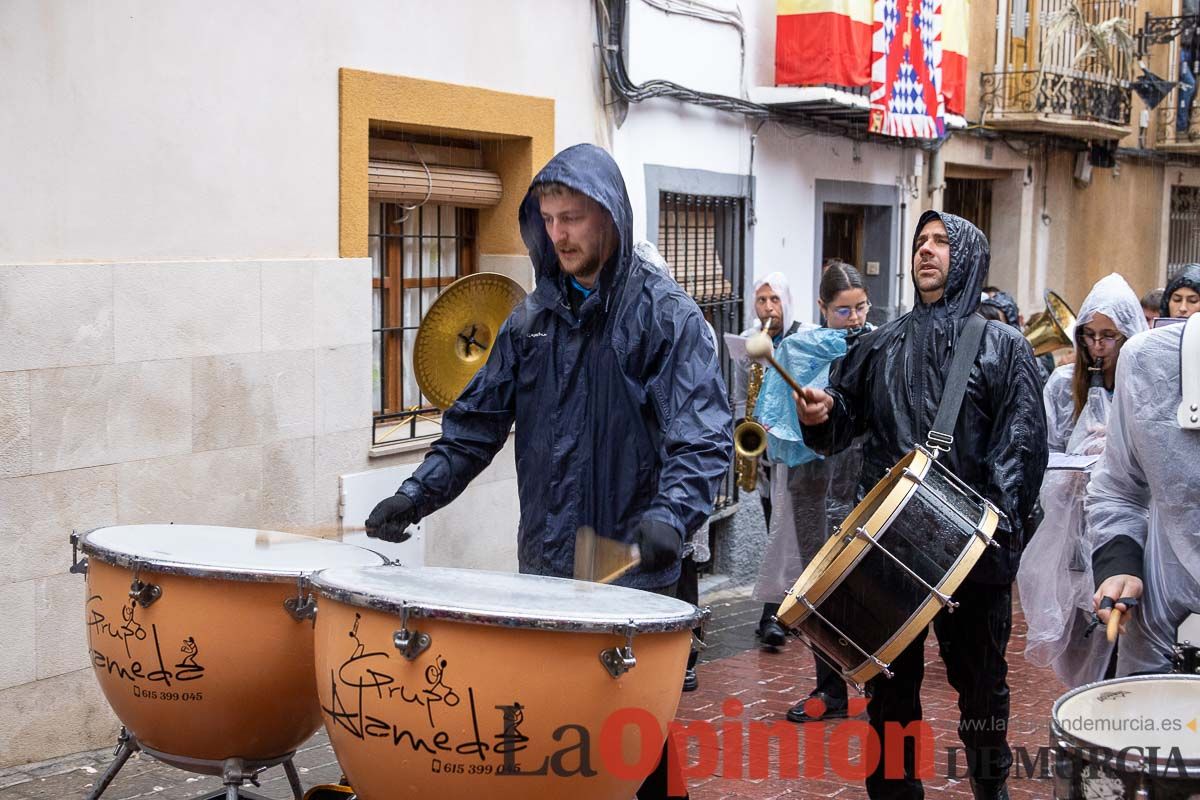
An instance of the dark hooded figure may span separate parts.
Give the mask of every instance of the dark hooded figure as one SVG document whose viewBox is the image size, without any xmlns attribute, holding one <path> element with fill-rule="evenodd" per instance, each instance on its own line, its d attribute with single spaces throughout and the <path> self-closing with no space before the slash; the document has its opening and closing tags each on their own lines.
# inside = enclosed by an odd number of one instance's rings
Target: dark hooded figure
<svg viewBox="0 0 1200 800">
<path fill-rule="evenodd" d="M 1004 315 L 1004 321 L 1009 325 L 1020 330 L 1020 316 L 1019 309 L 1014 299 L 1007 292 L 1001 291 L 997 291 L 994 295 L 985 300 L 981 300 L 981 305 L 994 307 Z"/>
<path fill-rule="evenodd" d="M 1200 264 L 1192 263 L 1184 266 L 1168 283 L 1164 290 L 1160 308 L 1160 316 L 1185 318 L 1200 310 Z"/>
<path fill-rule="evenodd" d="M 519 211 L 521 232 L 536 270 L 537 287 L 510 315 L 498 334 L 487 362 L 443 416 L 442 433 L 415 474 L 373 512 L 366 527 L 382 538 L 403 536 L 405 527 L 453 500 L 486 466 L 506 441 L 514 420 L 519 501 L 518 558 L 522 573 L 572 577 L 576 531 L 585 526 L 608 538 L 641 545 L 641 564 L 617 580 L 619 584 L 650 590 L 670 589 L 679 578 L 683 538 L 705 522 L 732 457 L 731 414 L 714 346 L 698 306 L 664 270 L 635 252 L 632 237 L 632 212 L 623 178 L 612 156 L 596 146 L 581 143 L 558 154 L 535 177 Z"/>
<path fill-rule="evenodd" d="M 953 597 L 960 604 L 953 614 L 940 613 L 933 622 L 949 680 L 959 694 L 960 728 L 975 798 L 990 800 L 1008 797 L 1005 781 L 1013 759 L 1005 737 L 1010 709 L 1005 652 L 1011 629 L 1011 588 L 1025 543 L 1035 530 L 1034 508 L 1047 460 L 1046 427 L 1039 377 L 1030 346 L 1015 327 L 989 321 L 974 361 L 950 451 L 940 460 L 963 481 L 999 507 L 1005 516 L 995 534 L 999 547 L 988 548 Z M 864 336 L 832 372 L 827 391 L 806 389 L 797 403 L 805 441 L 816 450 L 833 454 L 865 432 L 864 461 L 858 490 L 860 499 L 915 445 L 925 442 L 941 400 L 955 344 L 979 304 L 990 258 L 986 238 L 974 225 L 957 216 L 931 211 L 922 214 L 914 237 L 912 275 L 919 301 L 911 312 Z M 895 677 L 874 679 L 868 710 L 871 725 L 883 738 L 887 722 L 906 724 L 921 718 L 920 692 L 925 631 L 890 665 Z M 886 760 L 866 779 L 870 798 L 922 798 L 924 789 L 916 776 L 912 740 L 905 745 L 905 778 L 884 770 Z"/>
</svg>

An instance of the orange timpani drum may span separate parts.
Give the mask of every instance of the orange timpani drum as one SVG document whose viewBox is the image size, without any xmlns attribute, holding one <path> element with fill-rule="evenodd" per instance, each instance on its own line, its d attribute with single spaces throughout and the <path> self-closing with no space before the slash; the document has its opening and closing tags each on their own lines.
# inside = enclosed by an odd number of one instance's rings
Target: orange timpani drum
<svg viewBox="0 0 1200 800">
<path fill-rule="evenodd" d="M 278 532 L 191 525 L 139 525 L 101 528 L 82 535 L 77 541 L 88 560 L 72 569 L 87 572 L 86 624 L 94 671 L 114 712 L 142 749 L 163 760 L 193 771 L 220 773 L 222 760 L 236 757 L 251 762 L 277 762 L 297 749 L 321 724 L 313 668 L 311 597 L 306 597 L 301 578 L 330 566 L 379 565 L 386 559 L 368 550 L 336 542 Z"/>
<path fill-rule="evenodd" d="M 632 589 L 546 577 L 451 569 L 387 567 L 324 570 L 312 579 L 319 596 L 315 636 L 317 682 L 325 724 L 338 761 L 361 800 L 425 797 L 499 800 L 565 796 L 574 800 L 630 798 L 661 756 L 664 730 L 677 709 L 692 633 L 703 613 L 683 601 Z"/>
</svg>

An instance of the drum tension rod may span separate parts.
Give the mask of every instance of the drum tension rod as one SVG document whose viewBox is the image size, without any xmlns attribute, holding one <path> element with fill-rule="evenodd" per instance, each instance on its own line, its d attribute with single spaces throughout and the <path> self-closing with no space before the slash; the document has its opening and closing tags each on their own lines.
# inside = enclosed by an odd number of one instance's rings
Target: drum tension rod
<svg viewBox="0 0 1200 800">
<path fill-rule="evenodd" d="M 619 634 L 624 633 L 626 639 L 624 647 L 616 647 L 603 650 L 599 655 L 601 663 L 615 680 L 638 664 L 632 648 L 633 638 L 638 628 L 631 618 L 629 624 L 624 626 L 618 626 L 614 629 L 614 633 Z"/>
<path fill-rule="evenodd" d="M 813 604 L 805 596 L 799 596 L 799 601 L 814 615 L 833 631 L 837 636 L 855 649 L 867 659 L 875 664 L 886 678 L 892 678 L 893 674 L 889 669 L 890 665 L 883 662 L 874 655 L 867 652 L 859 645 L 819 612 Z"/>
<path fill-rule="evenodd" d="M 409 607 L 406 601 L 402 601 L 400 612 L 401 628 L 394 633 L 393 644 L 406 659 L 410 661 L 414 660 L 430 647 L 431 641 L 430 635 L 414 629 L 410 631 L 408 627 Z"/>
<path fill-rule="evenodd" d="M 316 600 L 312 594 L 305 591 L 307 583 L 305 576 L 301 575 L 297 577 L 297 597 L 284 599 L 283 605 L 287 612 L 298 622 L 307 619 L 315 620 L 317 609 Z"/>
<path fill-rule="evenodd" d="M 879 543 L 863 528 L 859 527 L 855 531 L 855 537 L 862 539 L 884 554 L 920 584 L 944 606 L 952 612 L 959 606 L 951 597 L 941 592 L 926 581 L 888 549 Z"/>
<path fill-rule="evenodd" d="M 72 564 L 69 569 L 69 573 L 86 575 L 88 568 L 88 560 L 86 556 L 82 559 L 78 558 L 77 551 L 79 539 L 79 535 L 74 531 L 70 535 L 70 541 L 72 548 Z"/>
<path fill-rule="evenodd" d="M 161 597 L 162 591 L 158 585 L 141 581 L 139 577 L 142 561 L 134 559 L 133 564 L 133 577 L 128 596 L 144 609 L 148 607 Z"/>
<path fill-rule="evenodd" d="M 979 538 L 988 546 L 999 547 L 998 543 L 979 527 L 980 523 L 972 521 L 934 489 L 928 486 L 925 480 L 906 466 L 902 471 L 902 475 L 921 486 L 929 489 L 930 494 L 947 509 L 972 529 L 972 533 Z M 944 470 L 950 478 L 955 478 L 952 482 L 960 488 L 970 492 L 977 499 L 995 511 L 1002 520 L 1005 516 L 989 501 L 983 498 L 956 479 L 953 474 Z"/>
</svg>

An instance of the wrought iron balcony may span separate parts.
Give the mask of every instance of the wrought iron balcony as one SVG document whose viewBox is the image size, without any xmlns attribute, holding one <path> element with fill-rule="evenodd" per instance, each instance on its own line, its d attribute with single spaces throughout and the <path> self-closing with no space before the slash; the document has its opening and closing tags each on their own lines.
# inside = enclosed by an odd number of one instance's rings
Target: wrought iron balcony
<svg viewBox="0 0 1200 800">
<path fill-rule="evenodd" d="M 1120 139 L 1130 133 L 1131 92 L 1127 82 L 1088 76 L 1072 71 L 1026 69 L 982 74 L 981 108 L 983 120 L 989 127 L 1052 133 L 1075 138 L 1105 140 Z"/>
<path fill-rule="evenodd" d="M 1179 104 L 1179 90 L 1171 91 L 1155 111 L 1157 124 L 1155 134 L 1155 144 L 1159 149 L 1186 152 L 1200 153 L 1200 110 L 1194 102 L 1189 119 L 1180 128 L 1178 124 L 1182 114 Z"/>
</svg>

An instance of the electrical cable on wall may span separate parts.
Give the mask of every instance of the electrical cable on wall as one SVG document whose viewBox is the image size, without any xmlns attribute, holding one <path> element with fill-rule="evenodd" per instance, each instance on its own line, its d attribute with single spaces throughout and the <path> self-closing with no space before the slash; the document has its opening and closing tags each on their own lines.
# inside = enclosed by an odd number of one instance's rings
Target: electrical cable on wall
<svg viewBox="0 0 1200 800">
<path fill-rule="evenodd" d="M 414 143 L 410 141 L 409 143 L 415 155 L 425 172 L 427 179 L 427 190 L 425 198 L 418 203 L 411 205 L 399 204 L 404 211 L 402 215 L 394 220 L 394 224 L 400 225 L 407 221 L 411 215 L 412 211 L 422 207 L 429 201 L 433 194 L 432 176 L 427 164 L 421 156 Z"/>
</svg>

